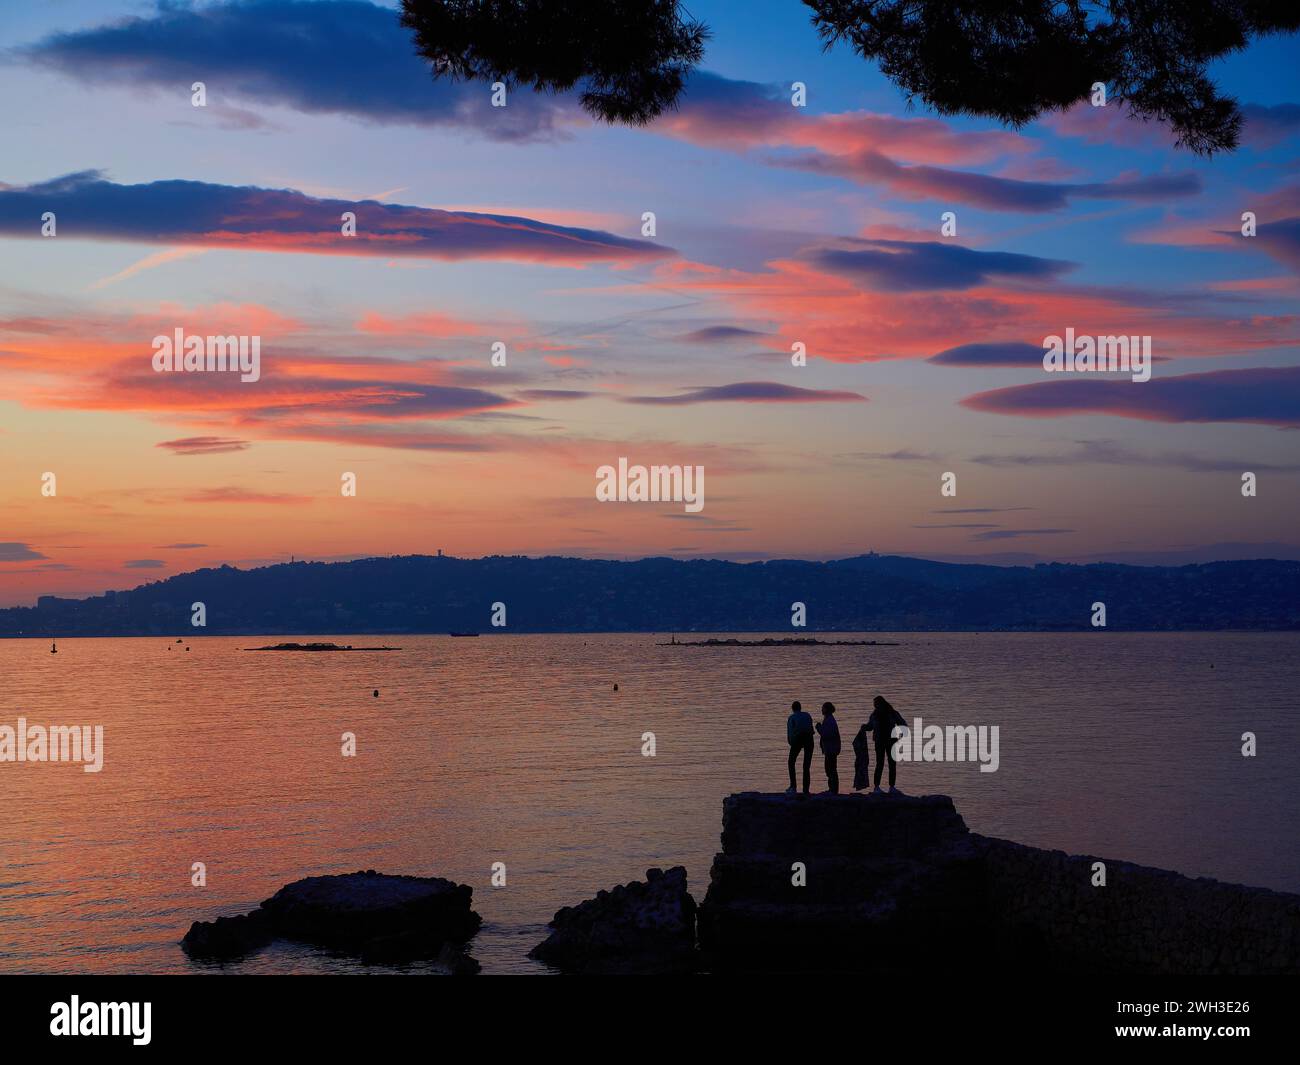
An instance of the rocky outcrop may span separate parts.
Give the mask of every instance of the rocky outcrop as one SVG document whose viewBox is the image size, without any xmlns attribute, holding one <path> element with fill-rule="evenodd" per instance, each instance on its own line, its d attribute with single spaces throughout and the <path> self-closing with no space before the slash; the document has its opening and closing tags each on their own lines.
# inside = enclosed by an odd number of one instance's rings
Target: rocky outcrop
<svg viewBox="0 0 1300 1065">
<path fill-rule="evenodd" d="M 970 833 L 948 797 L 877 794 L 813 797 L 742 793 L 724 799 L 722 851 L 713 862 L 710 887 L 699 913 L 699 944 L 711 969 L 877 973 L 987 972 L 997 968 L 1049 972 L 1234 974 L 1300 972 L 1300 896 L 1216 882 L 1116 861 L 1106 861 L 1106 885 L 1093 887 L 1093 857 L 1071 856 Z"/>
<path fill-rule="evenodd" d="M 1300 895 L 1186 876 L 1166 870 L 1099 858 L 1038 849 L 995 838 L 973 836 L 983 850 L 988 920 L 999 930 L 1008 953 L 1040 957 L 1050 969 L 1075 973 L 1206 974 L 1300 974 Z M 1106 886 L 1093 887 L 1094 862 L 1105 863 Z"/>
<path fill-rule="evenodd" d="M 722 849 L 713 862 L 710 886 L 699 915 L 700 945 L 712 968 L 783 971 L 874 971 L 895 973 L 917 967 L 961 968 L 971 953 L 970 935 L 982 906 L 981 857 L 950 798 L 943 796 L 916 798 L 880 795 L 798 796 L 744 793 L 724 799 Z"/>
<path fill-rule="evenodd" d="M 387 875 L 368 870 L 344 875 L 310 877 L 287 885 L 249 914 L 193 924 L 181 943 L 191 956 L 222 959 L 238 957 L 280 938 L 317 944 L 360 956 L 365 962 L 399 962 L 435 958 L 453 971 L 464 972 L 478 967 L 459 950 L 478 930 L 482 919 L 472 910 L 472 888 L 445 879 Z"/>
<path fill-rule="evenodd" d="M 900 794 L 859 794 L 803 796 L 747 792 L 728 796 L 723 803 L 722 850 L 727 855 L 769 855 L 804 852 L 806 857 L 829 855 L 865 859 L 883 856 L 921 860 L 948 844 L 968 837 L 968 829 L 949 796 L 906 797 Z"/>
<path fill-rule="evenodd" d="M 696 902 L 687 890 L 687 870 L 679 866 L 668 870 L 648 869 L 645 882 L 633 882 L 598 892 L 597 897 L 558 911 L 550 923 L 551 935 L 530 952 L 529 956 L 570 972 L 599 973 L 603 972 L 642 973 L 687 971 L 695 966 L 695 938 Z"/>
</svg>

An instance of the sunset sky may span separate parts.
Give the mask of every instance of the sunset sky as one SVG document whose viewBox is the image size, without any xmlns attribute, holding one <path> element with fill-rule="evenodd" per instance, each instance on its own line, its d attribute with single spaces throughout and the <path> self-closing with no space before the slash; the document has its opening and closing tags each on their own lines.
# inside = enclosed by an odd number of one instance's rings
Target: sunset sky
<svg viewBox="0 0 1300 1065">
<path fill-rule="evenodd" d="M 1126 118 L 1121 105 L 1076 107 L 1015 132 L 988 121 L 937 119 L 844 48 L 825 53 L 799 0 L 689 4 L 714 35 L 679 110 L 640 130 L 592 124 L 573 99 L 513 91 L 505 108 L 491 108 L 489 85 L 434 83 L 390 6 L 332 0 L 164 5 L 68 0 L 0 8 L 0 469 L 0 605 L 129 587 L 202 566 L 418 553 L 823 559 L 876 551 L 955 560 L 1180 562 L 1300 555 L 1300 88 L 1296 38 L 1271 38 L 1213 68 L 1246 115 L 1241 149 L 1207 160 L 1173 147 L 1167 130 Z M 1043 337 L 1065 332 L 1150 335 L 1157 361 L 1151 381 L 1048 376 L 1041 367 Z M 176 330 L 261 336 L 262 378 L 153 372 L 151 339 Z M 619 460 L 704 466 L 706 506 L 597 503 L 595 469 Z M 1241 472 L 1258 474 L 1258 497 L 1242 498 Z M 807 83 L 807 108 L 790 106 L 793 81 Z M 1241 236 L 1241 212 L 1256 212 L 1258 235 Z M 957 497 L 939 495 L 945 471 L 957 473 Z M 357 497 L 340 495 L 342 473 L 357 474 Z M 356 212 L 357 236 L 340 234 L 342 212 Z M 495 341 L 507 344 L 508 366 L 489 364 Z M 41 237 L 43 213 L 56 213 L 57 237 Z M 791 366 L 793 343 L 807 345 L 808 366 Z M 207 107 L 191 105 L 194 81 L 206 83 Z M 939 234 L 946 211 L 957 214 L 956 237 Z M 657 235 L 642 237 L 642 213 L 655 212 Z M 43 473 L 57 475 L 57 496 L 41 495 Z"/>
</svg>

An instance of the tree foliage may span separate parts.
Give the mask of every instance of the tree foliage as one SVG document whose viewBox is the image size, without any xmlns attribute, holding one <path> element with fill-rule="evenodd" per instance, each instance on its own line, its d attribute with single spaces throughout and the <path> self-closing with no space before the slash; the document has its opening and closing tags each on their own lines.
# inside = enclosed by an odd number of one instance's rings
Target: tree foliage
<svg viewBox="0 0 1300 1065">
<path fill-rule="evenodd" d="M 563 92 L 578 87 L 583 108 L 604 121 L 643 125 L 674 105 L 692 68 L 701 60 L 709 30 L 700 22 L 682 15 L 676 0 L 403 0 L 402 24 L 413 31 L 418 53 L 432 62 L 435 76 L 500 81 L 508 85 L 527 85 L 538 91 Z"/>
<path fill-rule="evenodd" d="M 1102 0 L 1092 3 L 1050 0 L 805 0 L 828 47 L 843 41 L 866 59 L 878 61 L 883 72 L 907 94 L 942 113 L 987 116 L 1018 127 L 1046 111 L 1063 108 L 1087 97 L 1094 82 L 1105 83 L 1109 99 L 1122 99 L 1131 114 L 1169 123 L 1179 144 L 1203 155 L 1236 147 L 1242 118 L 1234 100 L 1221 95 L 1205 71 L 1210 61 L 1246 46 L 1254 36 L 1300 29 L 1300 4 L 1293 0 Z"/>
<path fill-rule="evenodd" d="M 986 116 L 1016 126 L 1089 97 L 1093 83 L 1104 83 L 1110 100 L 1122 100 L 1134 116 L 1168 122 L 1179 144 L 1203 155 L 1236 147 L 1242 118 L 1234 100 L 1221 94 L 1206 72 L 1211 61 L 1246 46 L 1255 36 L 1300 30 L 1300 0 L 804 0 L 827 48 L 842 43 L 872 62 L 908 96 L 942 113 Z M 709 30 L 674 0 L 403 0 L 402 23 L 413 31 L 418 52 L 432 62 L 435 76 L 498 81 L 558 93 L 578 87 L 584 109 L 602 120 L 642 125 L 676 104 L 691 70 L 702 58 Z"/>
</svg>

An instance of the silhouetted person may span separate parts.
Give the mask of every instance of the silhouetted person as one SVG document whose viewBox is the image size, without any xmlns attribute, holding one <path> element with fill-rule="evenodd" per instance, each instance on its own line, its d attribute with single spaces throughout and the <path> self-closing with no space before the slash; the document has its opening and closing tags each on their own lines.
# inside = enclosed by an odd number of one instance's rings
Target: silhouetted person
<svg viewBox="0 0 1300 1065">
<path fill-rule="evenodd" d="M 893 751 L 894 736 L 892 731 L 896 727 L 906 727 L 905 721 L 886 699 L 878 695 L 873 700 L 873 712 L 864 728 L 872 731 L 876 753 L 876 763 L 874 781 L 876 791 L 880 790 L 882 772 L 886 759 L 889 767 L 889 789 L 893 792 L 896 778 L 896 762 Z"/>
<path fill-rule="evenodd" d="M 841 750 L 841 740 L 835 716 L 835 706 L 827 701 L 822 706 L 823 721 L 815 725 L 820 737 L 821 749 L 823 753 L 829 793 L 838 793 L 839 788 L 837 760 Z"/>
<path fill-rule="evenodd" d="M 869 774 L 870 761 L 869 746 L 870 742 L 868 725 L 863 724 L 852 741 L 852 747 L 855 755 L 854 770 L 853 790 L 857 791 L 870 787 Z"/>
<path fill-rule="evenodd" d="M 787 720 L 787 738 L 789 746 L 788 766 L 790 785 L 786 793 L 795 793 L 797 789 L 795 773 L 796 759 L 801 751 L 803 755 L 803 793 L 808 795 L 810 788 L 810 767 L 813 750 L 814 730 L 811 716 L 802 710 L 800 702 L 796 700 L 791 705 L 792 711 Z"/>
</svg>

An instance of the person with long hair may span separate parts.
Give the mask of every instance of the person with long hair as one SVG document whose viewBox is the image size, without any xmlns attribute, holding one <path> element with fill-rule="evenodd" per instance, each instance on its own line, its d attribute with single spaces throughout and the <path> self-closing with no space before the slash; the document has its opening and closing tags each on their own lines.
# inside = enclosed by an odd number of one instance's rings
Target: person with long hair
<svg viewBox="0 0 1300 1065">
<path fill-rule="evenodd" d="M 890 792 L 895 791 L 896 767 L 897 763 L 893 752 L 893 745 L 895 740 L 894 729 L 907 727 L 903 718 L 883 696 L 877 695 L 873 701 L 873 712 L 864 728 L 872 732 L 876 754 L 876 764 L 874 777 L 875 791 L 881 791 L 882 770 L 887 759 L 889 769 L 888 776 L 888 784 Z"/>
</svg>

